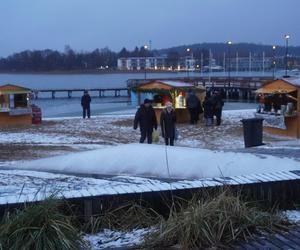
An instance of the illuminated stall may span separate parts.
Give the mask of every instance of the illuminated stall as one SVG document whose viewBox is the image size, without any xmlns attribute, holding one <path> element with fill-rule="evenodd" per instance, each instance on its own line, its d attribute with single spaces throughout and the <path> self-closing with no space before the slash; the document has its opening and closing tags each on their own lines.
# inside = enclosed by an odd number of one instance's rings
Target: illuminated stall
<svg viewBox="0 0 300 250">
<path fill-rule="evenodd" d="M 259 101 L 259 106 L 255 115 L 256 117 L 260 117 L 264 119 L 264 131 L 279 135 L 294 137 L 300 138 L 300 119 L 299 115 L 300 105 L 299 99 L 300 95 L 300 78 L 284 78 L 276 80 L 265 85 L 261 88 L 256 91 L 258 95 Z"/>
<path fill-rule="evenodd" d="M 30 98 L 31 90 L 29 89 L 14 85 L 8 84 L 0 86 L 0 125 L 7 125 L 32 124 L 32 109 L 30 105 Z"/>
<path fill-rule="evenodd" d="M 167 102 L 170 101 L 175 109 L 177 120 L 177 122 L 182 123 L 188 122 L 190 119 L 189 113 L 186 107 L 186 98 L 189 91 L 193 91 L 200 100 L 202 102 L 205 96 L 205 88 L 202 86 L 197 86 L 191 83 L 182 82 L 176 81 L 170 81 L 154 80 L 131 89 L 131 99 L 133 105 L 139 105 L 147 98 L 153 100 L 153 104 L 152 105 L 156 113 L 157 121 L 159 121 L 160 115 Z"/>
</svg>

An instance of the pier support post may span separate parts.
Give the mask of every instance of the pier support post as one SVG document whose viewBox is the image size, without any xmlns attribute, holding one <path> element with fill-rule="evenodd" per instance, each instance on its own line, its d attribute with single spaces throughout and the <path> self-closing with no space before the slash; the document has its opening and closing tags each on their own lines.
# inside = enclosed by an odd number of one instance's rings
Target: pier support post
<svg viewBox="0 0 300 250">
<path fill-rule="evenodd" d="M 34 91 L 34 98 L 37 99 L 38 99 L 38 91 Z"/>
<path fill-rule="evenodd" d="M 70 89 L 68 92 L 68 98 L 72 98 L 72 91 Z"/>
<path fill-rule="evenodd" d="M 52 99 L 55 99 L 55 91 L 52 91 Z"/>
<path fill-rule="evenodd" d="M 93 215 L 93 210 L 92 201 L 91 199 L 88 199 L 84 200 L 84 217 L 86 221 L 89 221 L 90 217 Z"/>
</svg>

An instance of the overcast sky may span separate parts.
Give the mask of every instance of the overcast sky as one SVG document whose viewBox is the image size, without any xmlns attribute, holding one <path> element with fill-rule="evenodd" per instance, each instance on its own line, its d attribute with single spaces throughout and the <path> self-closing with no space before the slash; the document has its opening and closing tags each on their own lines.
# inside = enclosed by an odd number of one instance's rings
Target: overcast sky
<svg viewBox="0 0 300 250">
<path fill-rule="evenodd" d="M 27 49 L 44 49 L 48 48 L 63 51 L 66 44 L 77 50 L 91 51 L 96 48 L 102 48 L 106 46 L 115 51 L 119 51 L 124 46 L 131 50 L 136 46 L 142 46 L 151 40 L 153 49 L 163 48 L 180 45 L 207 42 L 222 42 L 230 40 L 234 42 L 249 42 L 284 45 L 284 34 L 291 34 L 290 45 L 300 45 L 300 23 L 299 18 L 300 0 L 147 0 L 15 0 L 0 0 L 0 57 Z"/>
</svg>

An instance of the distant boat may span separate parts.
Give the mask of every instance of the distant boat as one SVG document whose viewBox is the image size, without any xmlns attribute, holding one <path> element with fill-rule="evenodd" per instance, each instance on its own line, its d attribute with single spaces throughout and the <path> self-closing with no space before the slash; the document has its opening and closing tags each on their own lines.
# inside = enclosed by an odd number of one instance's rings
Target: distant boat
<svg viewBox="0 0 300 250">
<path fill-rule="evenodd" d="M 204 72 L 211 72 L 209 71 L 214 72 L 218 72 L 223 71 L 223 67 L 218 65 L 213 65 L 215 66 L 204 66 L 203 69 Z"/>
</svg>

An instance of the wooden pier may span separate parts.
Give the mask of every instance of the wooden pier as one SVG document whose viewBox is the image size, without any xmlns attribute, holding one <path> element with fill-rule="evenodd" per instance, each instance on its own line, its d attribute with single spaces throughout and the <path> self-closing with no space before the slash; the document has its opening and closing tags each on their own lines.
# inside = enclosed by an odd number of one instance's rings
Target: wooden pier
<svg viewBox="0 0 300 250">
<path fill-rule="evenodd" d="M 206 87 L 207 94 L 212 92 L 216 90 L 220 91 L 224 99 L 236 99 L 236 100 L 240 99 L 244 100 L 255 99 L 255 95 L 254 91 L 261 87 L 262 85 L 275 80 L 271 77 L 250 77 L 246 76 L 242 77 L 241 76 L 235 77 L 234 76 L 229 78 L 225 76 L 215 77 L 210 77 L 207 76 L 203 77 L 193 77 L 185 78 L 187 77 L 173 78 L 163 78 L 158 80 L 166 81 L 180 81 L 192 83 Z M 132 88 L 151 81 L 157 80 L 158 79 L 128 79 L 127 84 L 128 88 Z"/>
<path fill-rule="evenodd" d="M 39 99 L 39 93 L 51 93 L 52 100 L 56 98 L 56 93 L 66 93 L 67 98 L 72 98 L 72 94 L 75 92 L 82 93 L 86 90 L 89 92 L 97 92 L 99 97 L 99 98 L 110 97 L 130 97 L 130 93 L 128 89 L 129 88 L 97 88 L 85 89 L 80 88 L 76 89 L 36 89 L 32 91 L 33 94 L 35 99 Z"/>
</svg>

